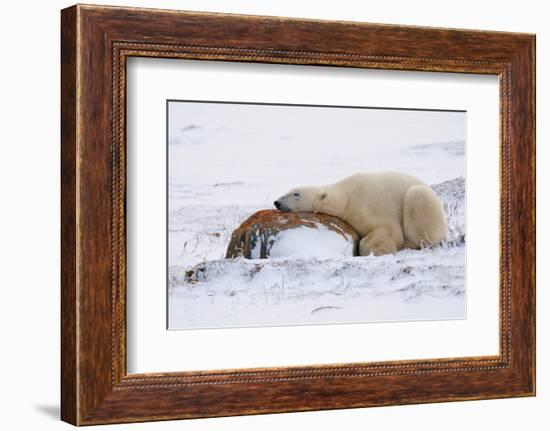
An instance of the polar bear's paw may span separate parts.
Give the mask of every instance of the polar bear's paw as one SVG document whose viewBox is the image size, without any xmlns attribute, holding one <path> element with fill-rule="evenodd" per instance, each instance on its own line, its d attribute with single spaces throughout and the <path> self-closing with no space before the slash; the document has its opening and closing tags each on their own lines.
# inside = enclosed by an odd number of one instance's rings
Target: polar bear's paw
<svg viewBox="0 0 550 431">
<path fill-rule="evenodd" d="M 393 236 L 391 234 L 390 230 L 384 227 L 380 227 L 375 229 L 362 239 L 359 244 L 359 254 L 362 256 L 367 256 L 372 253 L 374 256 L 378 256 L 395 253 L 400 250 L 400 241 Z"/>
</svg>

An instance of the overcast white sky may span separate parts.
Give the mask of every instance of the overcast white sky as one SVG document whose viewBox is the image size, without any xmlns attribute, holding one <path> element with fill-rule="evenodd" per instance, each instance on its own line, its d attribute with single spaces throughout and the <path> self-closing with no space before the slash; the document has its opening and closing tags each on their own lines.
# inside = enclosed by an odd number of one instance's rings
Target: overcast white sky
<svg viewBox="0 0 550 431">
<path fill-rule="evenodd" d="M 266 176 L 296 176 L 296 171 L 307 170 L 309 177 L 317 181 L 322 178 L 338 178 L 356 171 L 397 170 L 416 172 L 424 161 L 416 159 L 416 166 L 408 166 L 409 160 L 406 149 L 415 145 L 466 140 L 466 112 L 371 109 L 282 105 L 233 104 L 171 101 L 168 106 L 169 114 L 170 170 L 170 177 L 186 177 L 195 181 L 225 181 L 224 172 L 234 180 L 241 174 L 243 181 L 257 181 Z M 457 174 L 464 175 L 463 166 L 459 165 Z M 425 159 L 426 164 L 435 162 Z M 308 175 L 304 179 L 307 185 Z"/>
<path fill-rule="evenodd" d="M 228 128 L 246 133 L 265 132 L 265 139 L 291 138 L 303 145 L 333 145 L 343 140 L 350 141 L 358 144 L 398 146 L 447 141 L 463 141 L 465 137 L 465 112 L 342 108 L 338 107 L 319 107 L 288 105 L 229 104 L 197 102 L 170 102 L 170 127 L 169 131 L 171 139 L 181 137 L 182 128 L 194 125 L 213 130 Z M 239 141 L 232 144 L 237 146 Z"/>
</svg>

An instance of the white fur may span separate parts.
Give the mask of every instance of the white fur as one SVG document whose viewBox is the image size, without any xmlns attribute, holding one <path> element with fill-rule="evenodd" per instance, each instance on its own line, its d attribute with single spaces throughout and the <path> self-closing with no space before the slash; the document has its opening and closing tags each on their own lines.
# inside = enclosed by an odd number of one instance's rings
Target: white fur
<svg viewBox="0 0 550 431">
<path fill-rule="evenodd" d="M 361 235 L 360 250 L 361 255 L 393 253 L 404 248 L 419 248 L 423 245 L 432 246 L 436 245 L 447 238 L 447 222 L 441 201 L 431 188 L 415 177 L 407 174 L 394 172 L 357 173 L 333 184 L 319 186 L 294 188 L 276 201 L 281 211 L 314 211 L 336 216 L 350 224 Z"/>
</svg>

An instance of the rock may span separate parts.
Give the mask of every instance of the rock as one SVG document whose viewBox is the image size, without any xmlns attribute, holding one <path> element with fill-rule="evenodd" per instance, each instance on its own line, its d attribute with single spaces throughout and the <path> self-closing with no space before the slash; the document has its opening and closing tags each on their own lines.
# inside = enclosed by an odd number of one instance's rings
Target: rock
<svg viewBox="0 0 550 431">
<path fill-rule="evenodd" d="M 314 255 L 331 251 L 335 254 L 354 256 L 358 255 L 358 248 L 359 236 L 351 226 L 337 217 L 319 213 L 309 212 L 281 212 L 277 210 L 260 210 L 251 216 L 235 229 L 227 249 L 226 258 L 244 257 L 250 259 L 267 258 L 273 255 L 279 257 L 283 256 L 300 255 L 302 251 L 306 254 Z"/>
</svg>

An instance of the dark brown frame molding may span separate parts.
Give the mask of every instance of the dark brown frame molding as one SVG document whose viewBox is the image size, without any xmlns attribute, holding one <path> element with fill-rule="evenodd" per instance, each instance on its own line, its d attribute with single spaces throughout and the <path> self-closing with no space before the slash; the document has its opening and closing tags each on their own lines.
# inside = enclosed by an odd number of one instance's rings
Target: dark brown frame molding
<svg viewBox="0 0 550 431">
<path fill-rule="evenodd" d="M 360 407 L 525 396 L 535 395 L 535 36 L 529 34 L 413 27 L 160 10 L 78 5 L 62 10 L 61 41 L 61 130 L 62 244 L 61 419 L 77 425 Z M 350 67 L 491 74 L 500 76 L 501 201 L 500 232 L 500 354 L 496 356 L 276 368 L 145 374 L 126 374 L 125 169 L 126 138 L 125 133 L 126 59 L 131 56 Z"/>
</svg>

